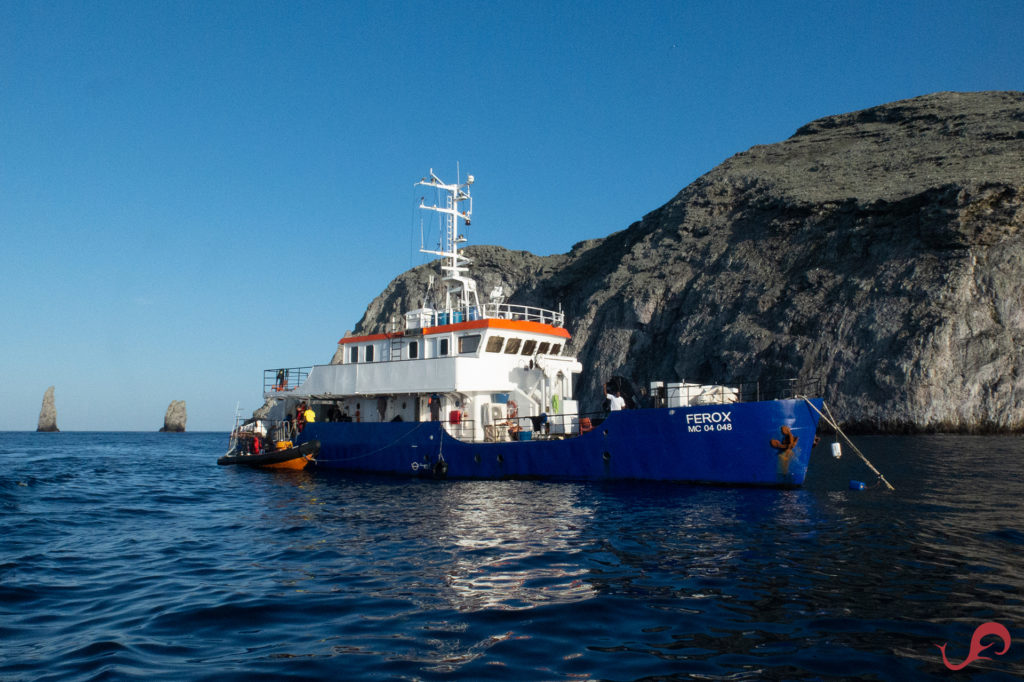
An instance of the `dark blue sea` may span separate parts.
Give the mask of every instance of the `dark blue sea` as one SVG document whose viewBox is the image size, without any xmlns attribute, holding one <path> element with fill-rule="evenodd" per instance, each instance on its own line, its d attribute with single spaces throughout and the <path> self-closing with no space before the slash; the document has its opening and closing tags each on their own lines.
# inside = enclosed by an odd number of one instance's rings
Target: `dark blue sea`
<svg viewBox="0 0 1024 682">
<path fill-rule="evenodd" d="M 1024 438 L 1012 437 L 921 436 L 856 438 L 858 446 L 897 488 L 849 491 L 849 479 L 876 480 L 850 450 L 834 461 L 826 443 L 816 449 L 804 489 L 780 490 L 673 485 L 399 480 L 309 472 L 267 472 L 215 465 L 226 446 L 226 434 L 60 433 L 0 433 L 0 680 L 329 678 L 333 679 L 464 680 L 811 679 L 1017 679 L 1024 671 Z M 944 665 L 939 643 L 955 666 L 967 659 L 975 629 L 991 621 L 1008 628 L 1012 646 L 990 634 L 984 656 L 956 673 Z"/>
</svg>

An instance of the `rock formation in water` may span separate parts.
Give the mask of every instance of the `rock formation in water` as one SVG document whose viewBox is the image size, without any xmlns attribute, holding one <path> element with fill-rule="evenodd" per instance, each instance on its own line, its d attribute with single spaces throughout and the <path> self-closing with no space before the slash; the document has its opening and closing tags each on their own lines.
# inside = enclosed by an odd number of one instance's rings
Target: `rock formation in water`
<svg viewBox="0 0 1024 682">
<path fill-rule="evenodd" d="M 55 386 L 50 386 L 44 393 L 41 410 L 39 416 L 37 430 L 39 432 L 58 432 L 54 394 Z"/>
<path fill-rule="evenodd" d="M 823 379 L 822 393 L 840 422 L 868 431 L 1024 431 L 1024 92 L 936 93 L 811 122 L 784 141 L 737 154 L 686 187 L 674 199 L 621 232 L 575 245 L 569 254 L 544 257 L 487 246 L 467 248 L 483 295 L 500 282 L 513 303 L 564 307 L 575 351 L 586 368 L 575 388 L 584 410 L 598 407 L 602 382 L 617 374 L 643 386 L 652 380 L 705 382 L 772 381 L 792 377 Z M 438 272 L 434 263 L 402 274 L 371 304 L 355 332 L 385 331 L 396 313 L 419 306 L 430 275 Z"/>
<path fill-rule="evenodd" d="M 187 418 L 185 401 L 172 401 L 167 410 L 165 416 L 164 425 L 159 432 L 184 432 Z"/>
</svg>

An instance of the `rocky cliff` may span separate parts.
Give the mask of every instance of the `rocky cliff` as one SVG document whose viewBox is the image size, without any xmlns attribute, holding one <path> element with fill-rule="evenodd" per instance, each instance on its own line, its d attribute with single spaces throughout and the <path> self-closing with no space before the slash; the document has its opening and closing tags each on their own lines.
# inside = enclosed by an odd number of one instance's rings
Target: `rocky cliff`
<svg viewBox="0 0 1024 682">
<path fill-rule="evenodd" d="M 56 387 L 50 386 L 44 393 L 41 410 L 39 416 L 37 430 L 39 432 L 58 432 L 54 393 Z"/>
<path fill-rule="evenodd" d="M 185 401 L 178 401 L 176 400 L 171 402 L 165 414 L 164 426 L 160 430 L 160 432 L 184 432 L 187 420 L 186 405 Z"/>
<path fill-rule="evenodd" d="M 982 432 L 1024 430 L 1024 92 L 937 93 L 810 122 L 784 142 L 754 147 L 729 159 L 682 190 L 674 199 L 619 233 L 575 245 L 569 254 L 544 257 L 487 246 L 467 249 L 483 293 L 500 282 L 514 303 L 564 307 L 576 352 L 587 369 L 575 387 L 584 410 L 597 407 L 602 382 L 612 375 L 628 377 L 641 387 L 651 380 L 770 382 L 784 377 L 823 378 L 822 393 L 838 418 L 851 427 L 880 432 L 934 430 Z M 370 305 L 356 332 L 384 331 L 395 314 L 418 305 L 436 264 L 404 272 Z"/>
</svg>

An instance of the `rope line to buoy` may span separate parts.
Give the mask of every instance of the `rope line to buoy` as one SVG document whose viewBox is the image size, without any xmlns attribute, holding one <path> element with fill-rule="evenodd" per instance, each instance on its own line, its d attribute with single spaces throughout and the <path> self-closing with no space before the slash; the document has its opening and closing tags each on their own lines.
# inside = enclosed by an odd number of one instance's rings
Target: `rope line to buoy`
<svg viewBox="0 0 1024 682">
<path fill-rule="evenodd" d="M 797 396 L 802 399 L 828 424 L 848 443 L 853 450 L 887 487 L 890 490 L 896 490 L 875 467 L 870 462 L 863 453 L 859 450 L 845 433 L 841 429 L 832 416 L 823 400 L 823 406 L 829 413 L 828 417 L 824 414 L 805 396 Z"/>
</svg>

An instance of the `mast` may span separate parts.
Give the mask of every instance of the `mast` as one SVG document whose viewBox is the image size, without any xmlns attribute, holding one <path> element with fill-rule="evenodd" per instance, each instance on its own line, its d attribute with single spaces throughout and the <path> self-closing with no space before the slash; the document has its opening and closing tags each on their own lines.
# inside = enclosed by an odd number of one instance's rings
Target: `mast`
<svg viewBox="0 0 1024 682">
<path fill-rule="evenodd" d="M 472 203 L 470 188 L 474 181 L 473 175 L 467 175 L 466 183 L 446 184 L 431 169 L 429 178 L 424 178 L 415 184 L 434 188 L 444 193 L 444 206 L 424 204 L 422 197 L 419 208 L 443 214 L 445 223 L 440 246 L 440 250 L 420 249 L 421 252 L 443 257 L 441 268 L 446 285 L 445 309 L 449 312 L 461 309 L 468 317 L 474 309 L 479 310 L 475 279 L 466 276 L 470 260 L 459 252 L 459 244 L 467 241 L 465 236 L 459 234 L 459 224 L 460 218 L 467 227 L 471 223 Z M 468 202 L 468 207 L 464 210 L 459 210 L 462 202 Z"/>
</svg>

